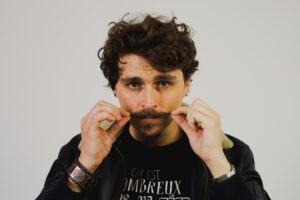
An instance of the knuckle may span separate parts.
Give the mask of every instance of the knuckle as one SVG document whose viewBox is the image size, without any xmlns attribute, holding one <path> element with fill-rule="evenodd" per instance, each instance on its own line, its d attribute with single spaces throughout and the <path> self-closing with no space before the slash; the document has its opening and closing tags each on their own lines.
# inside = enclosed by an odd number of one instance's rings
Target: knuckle
<svg viewBox="0 0 300 200">
<path fill-rule="evenodd" d="M 86 116 L 82 118 L 80 122 L 81 127 L 85 127 L 87 122 L 87 116 Z"/>
<path fill-rule="evenodd" d="M 88 117 L 89 117 L 89 113 L 87 114 L 83 117 L 82 116 L 81 122 L 83 122 L 87 121 Z"/>
<path fill-rule="evenodd" d="M 210 127 L 214 127 L 216 123 L 214 119 L 209 119 L 207 122 L 207 123 L 209 126 Z"/>
<path fill-rule="evenodd" d="M 212 126 L 214 127 L 218 125 L 219 123 L 219 121 L 217 120 L 212 120 L 211 123 Z"/>
<path fill-rule="evenodd" d="M 85 119 L 83 117 L 80 122 L 81 127 L 83 127 L 84 123 L 85 123 Z"/>
<path fill-rule="evenodd" d="M 85 130 L 87 130 L 86 126 L 82 125 L 84 126 L 81 126 L 81 131 L 82 135 L 85 135 L 87 131 Z"/>
<path fill-rule="evenodd" d="M 93 121 L 98 120 L 98 117 L 96 113 L 92 115 L 91 118 Z"/>
<path fill-rule="evenodd" d="M 104 105 L 105 102 L 102 100 L 101 100 L 97 102 L 97 105 Z"/>
<path fill-rule="evenodd" d="M 215 119 L 213 122 L 212 120 L 212 125 L 215 127 L 218 123 Z"/>
<path fill-rule="evenodd" d="M 221 121 L 221 117 L 219 113 L 216 112 L 215 115 L 215 119 L 217 123 Z"/>
<path fill-rule="evenodd" d="M 217 112 L 215 112 L 215 115 L 216 119 L 220 119 L 220 114 Z"/>
</svg>

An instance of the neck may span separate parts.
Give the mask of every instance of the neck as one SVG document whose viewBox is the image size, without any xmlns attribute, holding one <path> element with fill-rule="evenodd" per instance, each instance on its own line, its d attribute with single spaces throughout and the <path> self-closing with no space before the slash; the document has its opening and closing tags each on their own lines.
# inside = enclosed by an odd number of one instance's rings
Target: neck
<svg viewBox="0 0 300 200">
<path fill-rule="evenodd" d="M 145 140 L 142 136 L 141 138 L 141 134 L 137 132 L 137 131 L 130 123 L 129 132 L 134 139 L 141 143 L 151 146 L 164 146 L 174 142 L 180 139 L 182 135 L 181 129 L 180 128 L 174 120 L 172 120 L 172 122 L 156 137 L 154 137 L 154 139 L 149 140 Z"/>
</svg>

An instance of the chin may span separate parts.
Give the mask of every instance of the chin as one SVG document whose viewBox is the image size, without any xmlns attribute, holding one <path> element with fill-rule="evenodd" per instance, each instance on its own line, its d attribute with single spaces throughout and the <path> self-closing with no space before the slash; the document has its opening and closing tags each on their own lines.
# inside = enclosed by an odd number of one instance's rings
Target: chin
<svg viewBox="0 0 300 200">
<path fill-rule="evenodd" d="M 162 131 L 166 128 L 164 127 L 156 127 L 149 125 L 147 125 L 142 129 L 137 130 L 137 135 L 140 141 L 141 142 L 149 145 L 153 145 L 153 144 L 157 143 L 158 140 L 159 142 L 159 138 L 161 138 L 163 134 L 166 134 Z"/>
<path fill-rule="evenodd" d="M 142 137 L 149 138 L 155 138 L 159 137 L 162 133 L 165 127 L 162 127 L 156 124 L 146 123 L 141 126 L 137 127 L 136 128 L 137 133 Z"/>
</svg>

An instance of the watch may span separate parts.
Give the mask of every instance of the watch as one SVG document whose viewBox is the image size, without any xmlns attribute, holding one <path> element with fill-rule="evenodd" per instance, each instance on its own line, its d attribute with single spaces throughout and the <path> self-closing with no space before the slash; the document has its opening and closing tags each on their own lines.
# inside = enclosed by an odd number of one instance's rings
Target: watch
<svg viewBox="0 0 300 200">
<path fill-rule="evenodd" d="M 91 173 L 79 162 L 78 157 L 77 157 L 70 167 L 69 167 L 67 171 L 68 175 L 72 181 L 76 184 L 83 190 L 87 190 L 91 189 L 95 186 L 97 182 L 97 178 Z"/>
<path fill-rule="evenodd" d="M 236 174 L 236 171 L 234 165 L 230 164 L 230 171 L 227 173 L 219 177 L 212 180 L 212 181 L 216 183 L 220 183 L 228 179 Z"/>
</svg>

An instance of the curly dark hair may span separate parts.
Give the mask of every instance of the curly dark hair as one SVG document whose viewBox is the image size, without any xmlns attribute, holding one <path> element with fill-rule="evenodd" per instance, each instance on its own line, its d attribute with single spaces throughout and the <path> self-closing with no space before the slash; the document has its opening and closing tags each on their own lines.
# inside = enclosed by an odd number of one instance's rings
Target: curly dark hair
<svg viewBox="0 0 300 200">
<path fill-rule="evenodd" d="M 148 15 L 141 20 L 138 17 L 131 20 L 125 20 L 124 16 L 120 22 L 111 22 L 110 25 L 112 25 L 108 33 L 108 37 L 103 47 L 99 49 L 98 56 L 101 61 L 100 69 L 101 68 L 106 79 L 108 79 L 108 85 L 113 90 L 115 90 L 115 86 L 119 78 L 119 68 L 118 64 L 121 56 L 131 53 L 141 56 L 147 60 L 157 71 L 164 72 L 171 71 L 177 69 L 181 69 L 184 76 L 184 80 L 191 80 L 191 77 L 197 69 L 198 65 L 198 61 L 195 59 L 196 55 L 196 50 L 194 42 L 190 37 L 191 33 L 191 29 L 185 23 L 176 23 L 176 16 L 169 20 L 162 16 L 155 17 Z"/>
</svg>

